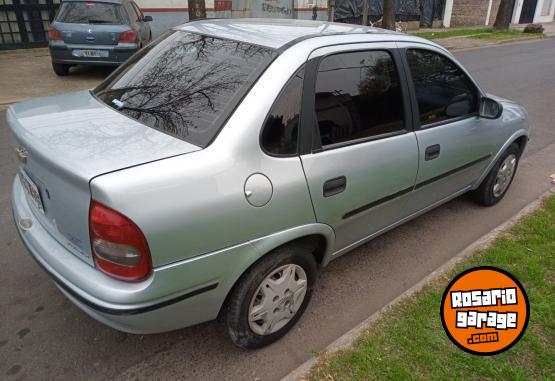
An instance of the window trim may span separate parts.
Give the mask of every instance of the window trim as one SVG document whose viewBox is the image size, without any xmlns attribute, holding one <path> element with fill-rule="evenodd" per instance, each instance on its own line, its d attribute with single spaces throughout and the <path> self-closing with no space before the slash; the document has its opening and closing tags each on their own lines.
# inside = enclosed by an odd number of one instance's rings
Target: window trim
<svg viewBox="0 0 555 381">
<path fill-rule="evenodd" d="M 302 103 L 304 91 L 304 87 L 306 76 L 307 67 L 306 63 L 304 63 L 294 70 L 293 74 L 289 77 L 285 83 L 281 88 L 278 94 L 273 101 L 265 117 L 259 132 L 259 145 L 262 151 L 267 155 L 271 157 L 282 158 L 288 158 L 292 157 L 299 156 L 300 152 L 302 134 L 301 133 L 302 118 L 303 110 Z M 264 146 L 262 139 L 263 139 L 263 133 L 266 127 L 267 122 L 274 107 L 282 95 L 285 89 L 301 69 L 305 71 L 301 83 L 301 96 L 300 94 L 301 103 L 299 106 L 299 113 L 297 133 L 297 144 L 296 151 L 291 154 L 278 154 L 269 152 Z"/>
<path fill-rule="evenodd" d="M 401 56 L 395 42 L 366 42 L 334 45 L 330 46 L 325 46 L 317 49 L 323 49 L 336 48 L 328 53 L 309 59 L 306 65 L 305 72 L 305 82 L 303 86 L 303 97 L 302 108 L 304 116 L 301 120 L 302 131 L 301 142 L 301 155 L 310 153 L 314 154 L 353 145 L 365 143 L 371 141 L 375 141 L 402 135 L 413 131 L 413 124 L 411 100 L 405 70 Z M 315 114 L 315 92 L 318 69 L 322 60 L 329 56 L 338 54 L 358 52 L 367 52 L 369 51 L 380 51 L 389 53 L 395 66 L 399 80 L 401 89 L 401 97 L 403 104 L 403 128 L 399 130 L 358 139 L 328 145 L 324 147 L 314 139 L 316 135 L 312 129 L 317 128 L 317 122 Z"/>
<path fill-rule="evenodd" d="M 350 146 L 383 139 L 389 138 L 406 134 L 408 132 L 405 128 L 401 130 L 399 130 L 380 134 L 348 141 L 331 144 L 321 148 L 313 149 L 312 153 L 317 153 Z"/>
<path fill-rule="evenodd" d="M 413 119 L 412 119 L 415 132 L 429 129 L 449 124 L 479 116 L 479 107 L 480 99 L 484 96 L 482 90 L 468 72 L 457 62 L 443 53 L 435 49 L 430 49 L 426 46 L 412 46 L 404 46 L 399 49 L 405 72 L 407 84 L 409 89 L 411 99 Z M 474 112 L 460 116 L 426 124 L 422 124 L 420 118 L 420 112 L 413 79 L 408 60 L 408 50 L 421 50 L 436 54 L 446 59 L 459 69 L 469 80 L 474 87 L 476 92 L 478 105 L 478 110 Z"/>
</svg>

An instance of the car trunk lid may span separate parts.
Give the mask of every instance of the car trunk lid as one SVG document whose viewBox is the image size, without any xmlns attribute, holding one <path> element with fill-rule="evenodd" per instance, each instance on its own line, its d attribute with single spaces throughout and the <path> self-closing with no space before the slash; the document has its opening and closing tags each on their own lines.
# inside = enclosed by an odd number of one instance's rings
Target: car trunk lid
<svg viewBox="0 0 555 381">
<path fill-rule="evenodd" d="M 89 186 L 90 180 L 96 176 L 153 161 L 199 150 L 196 146 L 146 126 L 125 116 L 96 100 L 88 90 L 75 93 L 38 99 L 13 105 L 8 112 L 8 123 L 12 131 L 12 146 L 18 159 L 18 171 L 20 180 L 27 190 L 27 199 L 36 218 L 54 237 L 74 254 L 92 265 L 89 237 L 88 215 L 91 196 Z M 38 195 L 33 195 L 35 187 Z"/>
</svg>

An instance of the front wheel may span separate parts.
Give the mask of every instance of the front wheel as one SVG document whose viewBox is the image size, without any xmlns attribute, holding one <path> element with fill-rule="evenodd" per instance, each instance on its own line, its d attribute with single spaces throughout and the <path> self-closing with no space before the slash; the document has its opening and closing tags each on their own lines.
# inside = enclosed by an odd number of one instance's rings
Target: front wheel
<svg viewBox="0 0 555 381">
<path fill-rule="evenodd" d="M 298 244 L 280 248 L 268 254 L 244 274 L 232 291 L 224 309 L 223 321 L 227 332 L 233 342 L 239 347 L 253 349 L 265 346 L 279 339 L 291 329 L 303 314 L 310 300 L 314 283 L 316 279 L 317 266 L 309 246 Z"/>
<path fill-rule="evenodd" d="M 486 206 L 491 206 L 496 204 L 504 197 L 514 178 L 518 165 L 520 153 L 519 146 L 514 142 L 501 156 L 478 188 L 470 193 L 472 199 L 479 204 Z"/>
</svg>

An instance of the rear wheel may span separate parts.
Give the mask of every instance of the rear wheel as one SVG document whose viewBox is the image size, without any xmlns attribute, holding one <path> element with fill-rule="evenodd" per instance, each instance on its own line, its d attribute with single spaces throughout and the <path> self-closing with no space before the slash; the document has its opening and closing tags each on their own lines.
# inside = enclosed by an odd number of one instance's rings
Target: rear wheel
<svg viewBox="0 0 555 381">
<path fill-rule="evenodd" d="M 52 67 L 55 73 L 59 76 L 64 76 L 68 75 L 69 71 L 70 65 L 57 63 L 52 63 Z"/>
<path fill-rule="evenodd" d="M 470 193 L 472 199 L 479 204 L 486 206 L 491 206 L 496 204 L 504 197 L 514 178 L 518 165 L 520 153 L 520 149 L 516 143 L 513 143 L 502 155 L 478 188 Z"/>
<path fill-rule="evenodd" d="M 302 244 L 295 244 L 280 248 L 269 254 L 252 267 L 239 281 L 232 291 L 224 309 L 223 321 L 227 332 L 234 344 L 243 348 L 259 348 L 267 345 L 279 339 L 291 329 L 303 314 L 310 300 L 314 283 L 316 279 L 317 266 L 310 247 Z"/>
</svg>

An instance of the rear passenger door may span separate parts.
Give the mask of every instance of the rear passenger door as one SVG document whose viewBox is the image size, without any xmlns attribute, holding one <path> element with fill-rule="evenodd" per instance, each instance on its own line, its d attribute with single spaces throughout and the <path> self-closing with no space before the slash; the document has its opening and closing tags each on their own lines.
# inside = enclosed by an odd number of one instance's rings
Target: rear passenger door
<svg viewBox="0 0 555 381">
<path fill-rule="evenodd" d="M 457 63 L 450 57 L 437 49 L 419 44 L 399 43 L 405 47 L 401 51 L 406 61 L 409 83 L 413 97 L 415 132 L 420 150 L 418 174 L 414 191 L 407 209 L 409 213 L 416 212 L 469 189 L 491 160 L 492 152 L 491 138 L 494 131 L 488 123 L 477 114 L 481 95 L 480 89 Z"/>
<path fill-rule="evenodd" d="M 301 157 L 313 203 L 317 220 L 333 227 L 336 234 L 336 252 L 361 242 L 369 236 L 399 220 L 407 196 L 413 188 L 418 166 L 418 149 L 415 136 L 411 129 L 410 109 L 407 102 L 408 92 L 405 81 L 401 80 L 399 61 L 394 43 L 373 43 L 327 47 L 314 51 L 309 58 L 304 86 L 301 149 Z"/>
</svg>

